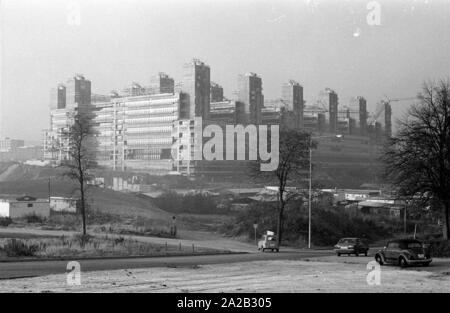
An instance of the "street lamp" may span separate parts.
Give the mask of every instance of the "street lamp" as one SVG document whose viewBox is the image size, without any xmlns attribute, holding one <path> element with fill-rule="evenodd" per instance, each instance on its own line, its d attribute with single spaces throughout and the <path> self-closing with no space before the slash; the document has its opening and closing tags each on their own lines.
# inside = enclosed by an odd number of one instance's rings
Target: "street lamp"
<svg viewBox="0 0 450 313">
<path fill-rule="evenodd" d="M 312 191 L 312 139 L 325 138 L 336 138 L 340 139 L 344 136 L 341 134 L 336 134 L 338 135 L 330 136 L 324 136 L 310 137 L 309 152 L 309 191 L 308 212 L 308 247 L 310 250 L 311 246 L 311 211 Z"/>
</svg>

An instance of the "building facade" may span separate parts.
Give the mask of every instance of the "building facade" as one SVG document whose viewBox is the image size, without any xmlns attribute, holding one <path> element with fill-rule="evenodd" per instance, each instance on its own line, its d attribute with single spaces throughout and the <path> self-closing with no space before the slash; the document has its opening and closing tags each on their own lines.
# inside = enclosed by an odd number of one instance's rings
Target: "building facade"
<svg viewBox="0 0 450 313">
<path fill-rule="evenodd" d="M 183 69 L 182 92 L 188 95 L 189 109 L 189 116 L 186 117 L 192 119 L 199 115 L 206 120 L 209 118 L 210 104 L 210 67 L 203 62 L 197 59 L 195 59 L 190 62 L 183 65 Z"/>
<path fill-rule="evenodd" d="M 249 123 L 257 125 L 261 124 L 261 112 L 263 105 L 264 101 L 262 91 L 262 79 L 257 74 L 253 73 L 246 73 L 246 74 L 238 76 L 238 89 L 237 100 L 243 104 L 244 111 L 247 116 L 247 123 Z"/>
</svg>

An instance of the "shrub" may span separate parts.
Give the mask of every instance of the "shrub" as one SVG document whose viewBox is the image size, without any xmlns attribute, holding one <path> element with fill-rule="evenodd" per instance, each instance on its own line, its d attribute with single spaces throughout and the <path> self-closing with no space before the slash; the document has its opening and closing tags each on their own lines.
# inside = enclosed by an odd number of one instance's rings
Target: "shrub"
<svg viewBox="0 0 450 313">
<path fill-rule="evenodd" d="M 94 237 L 88 234 L 85 235 L 81 234 L 77 234 L 75 235 L 74 236 L 74 240 L 78 242 L 80 247 L 83 247 L 93 239 Z"/>
<path fill-rule="evenodd" d="M 395 221 L 383 220 L 376 221 L 366 217 L 361 214 L 350 214 L 340 210 L 332 210 L 315 206 L 312 211 L 312 238 L 313 244 L 320 246 L 325 246 L 334 245 L 341 237 L 359 237 L 364 238 L 370 241 L 374 241 L 390 237 L 398 225 Z M 277 225 L 277 211 L 273 206 L 277 204 L 256 203 L 250 206 L 247 210 L 240 212 L 233 222 L 227 223 L 222 227 L 221 231 L 232 236 L 247 235 L 249 239 L 254 239 L 254 234 L 253 223 L 258 223 L 258 237 L 267 230 L 276 231 Z M 291 203 L 286 207 L 284 217 L 283 234 L 282 241 L 297 244 L 304 242 L 308 235 L 308 213 L 301 203 Z"/>
<path fill-rule="evenodd" d="M 33 256 L 39 249 L 39 245 L 35 244 L 29 244 L 25 242 L 19 240 L 13 239 L 11 239 L 4 245 L 3 249 L 9 257 L 10 257 Z"/>
<path fill-rule="evenodd" d="M 24 216 L 25 221 L 28 223 L 41 223 L 45 222 L 45 218 L 41 216 L 34 213 L 32 213 Z"/>
<path fill-rule="evenodd" d="M 205 214 L 219 214 L 228 213 L 230 210 L 222 205 L 218 206 L 218 201 L 219 199 L 215 196 L 207 195 L 199 193 L 197 194 L 191 194 L 181 195 L 174 192 L 167 192 L 158 197 L 154 201 L 156 205 L 163 210 L 174 213 L 182 213 Z"/>
<path fill-rule="evenodd" d="M 99 210 L 100 209 L 94 209 L 92 210 L 88 210 L 87 213 L 87 221 L 91 224 L 105 224 L 118 222 L 122 222 L 122 217 L 119 215 L 113 214 Z"/>
<path fill-rule="evenodd" d="M 13 223 L 12 219 L 8 217 L 0 217 L 0 226 L 2 227 L 6 227 Z"/>
<path fill-rule="evenodd" d="M 66 230 L 75 230 L 81 225 L 81 221 L 80 217 L 76 215 L 71 213 L 57 212 L 51 212 L 50 219 L 49 217 L 48 224 L 50 226 L 57 226 L 61 229 Z"/>
<path fill-rule="evenodd" d="M 448 240 L 433 240 L 429 242 L 431 255 L 434 257 L 450 257 L 450 241 Z"/>
</svg>

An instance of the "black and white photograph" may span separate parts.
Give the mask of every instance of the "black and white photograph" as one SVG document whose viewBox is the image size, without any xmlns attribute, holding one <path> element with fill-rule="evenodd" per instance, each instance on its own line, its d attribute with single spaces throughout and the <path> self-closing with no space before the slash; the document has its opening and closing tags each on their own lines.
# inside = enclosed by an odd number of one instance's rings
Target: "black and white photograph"
<svg viewBox="0 0 450 313">
<path fill-rule="evenodd" d="M 297 293 L 450 293 L 450 0 L 0 0 L 0 293 L 165 293 L 164 307 L 187 311 L 270 311 L 281 306 L 280 293 L 294 300 Z M 341 302 L 335 306 L 355 306 Z"/>
</svg>

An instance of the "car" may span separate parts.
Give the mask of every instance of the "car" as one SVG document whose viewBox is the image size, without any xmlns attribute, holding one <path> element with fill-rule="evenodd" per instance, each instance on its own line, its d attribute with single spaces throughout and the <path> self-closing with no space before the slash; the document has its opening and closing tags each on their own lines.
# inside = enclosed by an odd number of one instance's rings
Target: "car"
<svg viewBox="0 0 450 313">
<path fill-rule="evenodd" d="M 379 251 L 375 254 L 375 260 L 381 265 L 388 263 L 398 265 L 402 267 L 406 267 L 412 265 L 419 265 L 428 266 L 432 261 L 429 249 L 423 243 L 418 240 L 414 239 L 401 239 L 397 240 L 393 240 L 388 242 L 384 248 Z"/>
<path fill-rule="evenodd" d="M 268 250 L 279 252 L 279 248 L 277 240 L 277 237 L 271 232 L 267 232 L 267 234 L 264 234 L 261 239 L 258 243 L 258 250 L 264 252 Z"/>
<path fill-rule="evenodd" d="M 335 253 L 336 251 L 337 256 L 341 256 L 341 254 L 348 254 L 346 255 L 354 254 L 359 257 L 359 254 L 363 254 L 367 256 L 369 248 L 368 244 L 363 240 L 359 238 L 343 238 L 338 241 L 338 242 L 334 247 Z"/>
</svg>

